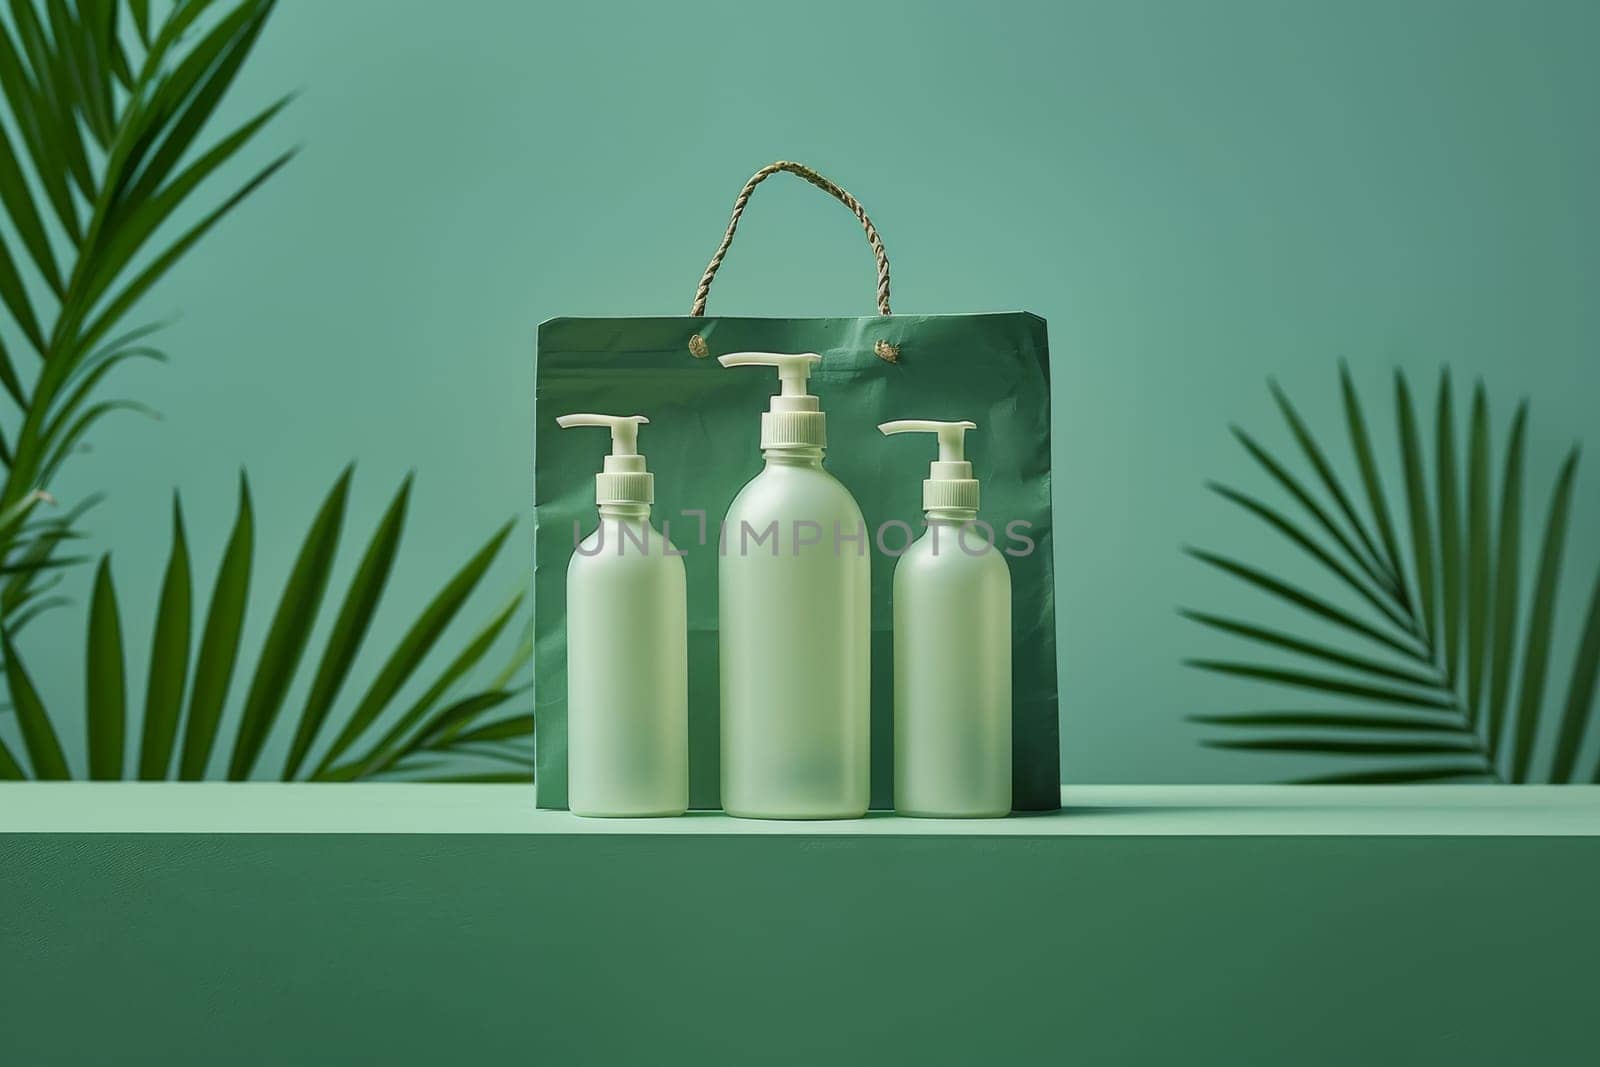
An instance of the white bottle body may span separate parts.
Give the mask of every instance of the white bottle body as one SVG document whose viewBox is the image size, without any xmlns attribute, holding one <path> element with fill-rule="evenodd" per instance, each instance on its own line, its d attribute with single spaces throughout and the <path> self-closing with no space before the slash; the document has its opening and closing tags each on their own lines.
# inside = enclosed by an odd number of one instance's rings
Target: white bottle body
<svg viewBox="0 0 1600 1067">
<path fill-rule="evenodd" d="M 849 491 L 821 466 L 821 449 L 768 449 L 766 469 L 742 489 L 727 511 L 719 571 L 722 807 L 732 816 L 775 819 L 854 818 L 865 815 L 870 799 L 870 540 L 860 510 Z"/>
<path fill-rule="evenodd" d="M 647 505 L 602 506 L 600 525 L 578 547 L 570 561 L 567 576 L 568 751 L 569 807 L 576 814 L 600 818 L 682 815 L 688 804 L 687 628 L 685 566 L 665 537 L 650 525 Z"/>
<path fill-rule="evenodd" d="M 1006 560 L 980 528 L 963 529 L 973 512 L 929 513 L 929 528 L 897 562 L 893 586 L 894 668 L 895 809 L 901 814 L 930 817 L 999 817 L 1009 814 L 1012 797 L 1012 737 L 1011 584 Z"/>
</svg>

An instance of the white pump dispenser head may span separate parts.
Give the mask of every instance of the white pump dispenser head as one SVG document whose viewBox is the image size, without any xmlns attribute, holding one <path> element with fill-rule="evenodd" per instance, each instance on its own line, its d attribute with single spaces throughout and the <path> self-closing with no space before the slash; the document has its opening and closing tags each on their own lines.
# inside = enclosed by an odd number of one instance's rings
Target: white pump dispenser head
<svg viewBox="0 0 1600 1067">
<path fill-rule="evenodd" d="M 787 354 L 756 352 L 738 352 L 719 356 L 719 362 L 726 367 L 749 366 L 776 367 L 781 384 L 781 392 L 771 398 L 769 410 L 761 416 L 761 449 L 795 447 L 824 448 L 826 444 L 825 415 L 820 409 L 818 398 L 807 393 L 807 382 L 813 366 L 820 362 L 821 357 L 815 353 Z"/>
<path fill-rule="evenodd" d="M 913 432 L 929 432 L 937 434 L 939 447 L 938 459 L 931 463 L 929 478 L 923 482 L 923 506 L 925 510 L 942 509 L 958 509 L 977 510 L 979 502 L 979 483 L 973 476 L 971 463 L 964 458 L 964 438 L 966 431 L 977 429 L 976 424 L 969 421 L 899 420 L 880 424 L 878 428 L 886 435 Z"/>
<path fill-rule="evenodd" d="M 613 450 L 604 460 L 603 471 L 596 475 L 596 505 L 619 504 L 653 504 L 653 475 L 646 470 L 645 458 L 637 452 L 638 427 L 650 421 L 641 415 L 619 416 L 580 413 L 559 416 L 556 421 L 561 428 L 586 427 L 602 427 L 610 429 Z"/>
</svg>

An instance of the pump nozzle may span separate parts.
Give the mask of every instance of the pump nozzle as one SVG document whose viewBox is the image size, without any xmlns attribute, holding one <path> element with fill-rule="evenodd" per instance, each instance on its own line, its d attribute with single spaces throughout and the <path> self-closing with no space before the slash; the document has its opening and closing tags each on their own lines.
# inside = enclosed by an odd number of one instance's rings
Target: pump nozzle
<svg viewBox="0 0 1600 1067">
<path fill-rule="evenodd" d="M 976 430 L 976 424 L 969 421 L 898 420 L 880 424 L 878 428 L 885 435 L 913 432 L 932 432 L 938 435 L 939 462 L 964 462 L 964 438 L 966 430 Z"/>
<path fill-rule="evenodd" d="M 600 427 L 609 429 L 612 441 L 612 452 L 605 458 L 602 472 L 596 475 L 596 499 L 598 504 L 653 503 L 653 475 L 647 472 L 644 457 L 638 453 L 637 440 L 639 426 L 650 421 L 642 415 L 620 416 L 580 413 L 560 416 L 555 420 L 561 428 L 586 427 Z"/>
<path fill-rule="evenodd" d="M 612 456 L 637 456 L 637 441 L 638 427 L 649 422 L 648 418 L 640 415 L 620 416 L 580 413 L 560 416 L 556 420 L 561 429 L 588 426 L 609 428 L 612 435 Z"/>
<path fill-rule="evenodd" d="M 897 420 L 880 424 L 878 428 L 885 436 L 913 432 L 928 432 L 937 434 L 939 450 L 937 459 L 931 463 L 929 478 L 924 481 L 924 509 L 955 508 L 977 510 L 980 484 L 972 477 L 972 465 L 964 457 L 964 439 L 966 431 L 977 429 L 976 423 L 967 421 Z"/>
<path fill-rule="evenodd" d="M 820 362 L 821 356 L 813 353 L 795 354 L 784 354 L 757 352 L 738 352 L 719 356 L 719 362 L 726 367 L 758 365 L 776 367 L 781 383 L 781 397 L 807 397 L 807 381 L 810 375 L 812 366 Z"/>
<path fill-rule="evenodd" d="M 776 368 L 781 384 L 780 393 L 771 398 L 768 411 L 762 415 L 761 448 L 825 448 L 825 416 L 820 410 L 818 399 L 807 392 L 807 382 L 813 367 L 821 361 L 821 356 L 814 353 L 788 354 L 760 352 L 738 352 L 721 355 L 718 360 L 724 367 L 763 366 Z"/>
</svg>

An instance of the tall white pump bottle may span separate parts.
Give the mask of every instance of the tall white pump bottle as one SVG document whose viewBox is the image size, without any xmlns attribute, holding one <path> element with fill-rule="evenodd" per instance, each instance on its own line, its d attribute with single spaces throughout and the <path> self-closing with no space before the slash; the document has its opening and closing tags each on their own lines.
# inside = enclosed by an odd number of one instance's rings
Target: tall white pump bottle
<svg viewBox="0 0 1600 1067">
<path fill-rule="evenodd" d="M 728 509 L 723 528 L 720 565 L 721 767 L 722 806 L 737 817 L 784 819 L 856 818 L 865 814 L 870 800 L 870 562 L 864 518 L 851 493 L 823 467 L 825 417 L 806 385 L 817 354 L 744 353 L 720 356 L 724 367 L 759 366 L 776 369 L 782 388 L 760 419 L 765 468 L 741 490 Z"/>
<path fill-rule="evenodd" d="M 978 524 L 979 485 L 964 454 L 964 435 L 975 423 L 904 420 L 880 424 L 882 433 L 930 432 L 938 435 L 939 453 L 922 488 L 927 530 L 898 560 L 893 581 L 894 667 L 895 808 L 900 814 L 933 817 L 1000 817 L 1010 812 L 1012 793 L 1011 579 L 1004 555 L 994 547 L 993 529 Z"/>
<path fill-rule="evenodd" d="M 568 754 L 569 807 L 575 814 L 602 818 L 682 815 L 688 804 L 687 630 L 685 566 L 679 552 L 649 523 L 654 481 L 637 449 L 637 432 L 646 417 L 574 414 L 557 418 L 560 427 L 607 427 L 613 448 L 595 482 L 600 525 L 576 546 L 567 571 Z"/>
</svg>

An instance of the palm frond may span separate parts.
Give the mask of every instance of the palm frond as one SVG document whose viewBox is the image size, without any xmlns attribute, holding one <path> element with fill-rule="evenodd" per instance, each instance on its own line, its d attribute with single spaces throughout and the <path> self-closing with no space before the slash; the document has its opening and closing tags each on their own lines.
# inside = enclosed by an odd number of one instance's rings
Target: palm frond
<svg viewBox="0 0 1600 1067">
<path fill-rule="evenodd" d="M 1600 673 L 1600 577 L 1596 578 L 1562 714 L 1559 720 L 1551 777 L 1558 781 L 1573 781 L 1576 759 L 1594 705 L 1597 677 Z M 1596 768 L 1595 778 L 1600 779 L 1600 768 Z"/>
<path fill-rule="evenodd" d="M 0 509 L 50 484 L 101 418 L 116 410 L 147 410 L 128 397 L 101 398 L 117 368 L 136 358 L 163 358 L 134 332 L 111 344 L 104 343 L 154 283 L 289 158 L 281 152 L 207 208 L 202 202 L 226 165 L 244 158 L 288 99 L 275 101 L 232 129 L 210 137 L 206 129 L 240 72 L 274 6 L 273 0 L 243 0 L 224 6 L 204 0 L 179 0 L 154 19 L 147 4 L 130 0 L 12 0 L 9 21 L 0 21 L 0 80 L 10 123 L 0 122 L 0 197 L 18 244 L 0 235 L 0 307 L 38 358 L 37 365 L 19 364 L 16 354 L 0 346 L 0 386 L 18 410 L 14 438 L 0 442 Z M 54 543 L 0 531 L 0 574 L 67 564 Z M 23 610 L 43 604 L 32 582 L 7 581 L 0 599 L 0 624 L 11 624 Z M 130 53 L 120 29 L 126 16 L 138 38 Z M 179 217 L 199 218 L 185 229 L 168 233 Z"/>
<path fill-rule="evenodd" d="M 1315 498 L 1310 490 L 1290 473 L 1287 468 L 1240 428 L 1231 427 L 1234 436 L 1252 457 L 1300 506 L 1353 564 L 1377 587 L 1384 587 L 1383 577 L 1371 568 L 1371 564 L 1331 515 Z"/>
<path fill-rule="evenodd" d="M 1433 533 L 1428 486 L 1423 467 L 1424 454 L 1409 386 L 1403 374 L 1395 373 L 1395 408 L 1412 552 L 1412 560 L 1419 598 L 1414 610 L 1419 622 L 1419 633 L 1425 642 L 1431 642 L 1437 633 L 1438 615 L 1437 581 L 1435 575 Z"/>
<path fill-rule="evenodd" d="M 440 703 L 466 674 L 479 664 L 498 639 L 524 599 L 519 592 L 464 646 L 462 650 L 439 674 L 423 693 L 403 712 L 370 750 L 364 761 L 346 765 L 346 773 L 357 769 L 363 776 L 387 770 L 416 751 L 424 737 L 431 737 L 433 724 L 430 715 L 438 717 Z M 492 692 L 510 690 L 503 672 L 483 688 Z M 519 648 L 512 658 L 512 664 L 525 663 L 532 655 Z"/>
<path fill-rule="evenodd" d="M 1490 624 L 1490 522 L 1491 500 L 1489 465 L 1489 431 L 1486 399 L 1482 383 L 1474 387 L 1469 434 L 1467 477 L 1467 541 L 1465 611 L 1466 619 L 1465 688 L 1469 716 L 1476 721 L 1482 710 Z"/>
<path fill-rule="evenodd" d="M 241 471 L 238 509 L 218 570 L 201 635 L 194 671 L 188 687 L 190 695 L 180 760 L 180 778 L 186 781 L 204 779 L 237 659 L 249 591 L 254 539 L 254 515 L 247 477 Z"/>
<path fill-rule="evenodd" d="M 1189 721 L 1226 726 L 1276 727 L 1338 731 L 1409 732 L 1420 731 L 1462 733 L 1462 724 L 1453 716 L 1425 713 L 1410 715 L 1399 715 L 1388 712 L 1262 711 L 1189 716 Z"/>
<path fill-rule="evenodd" d="M 208 777 L 219 738 L 223 740 L 228 779 L 251 777 L 279 723 L 286 696 L 306 659 L 317 661 L 310 698 L 292 723 L 293 746 L 283 777 L 291 780 L 317 747 L 319 729 L 331 718 L 344 724 L 310 777 L 336 781 L 414 771 L 418 757 L 488 759 L 521 764 L 528 756 L 515 742 L 531 735 L 531 716 L 517 715 L 495 723 L 485 718 L 527 691 L 502 682 L 525 667 L 529 653 L 520 643 L 506 667 L 485 684 L 473 686 L 469 677 L 498 643 L 524 602 L 521 593 L 511 598 L 466 640 L 413 702 L 400 703 L 408 679 L 426 663 L 475 594 L 510 533 L 510 524 L 497 531 L 429 601 L 410 628 L 384 656 L 371 686 L 345 716 L 336 716 L 338 688 L 329 679 L 349 672 L 394 564 L 411 483 L 407 476 L 362 557 L 320 650 L 313 648 L 318 611 L 336 562 L 353 473 L 345 469 L 314 515 L 281 588 L 259 649 L 248 659 L 242 646 L 252 585 L 257 521 L 247 478 L 241 475 L 236 516 L 221 558 L 195 649 L 193 645 L 191 555 L 178 497 L 172 503 L 172 542 L 156 608 L 136 776 L 159 781 L 173 773 L 173 749 L 180 750 L 176 776 L 187 781 Z M 114 779 L 124 776 L 126 718 L 125 645 L 113 565 L 103 556 L 96 573 L 85 650 L 86 765 L 91 778 Z M 15 652 L 8 632 L 0 627 L 0 647 L 32 774 L 0 744 L 0 777 L 72 777 L 48 712 Z M 234 716 L 235 674 L 250 678 Z"/>
<path fill-rule="evenodd" d="M 1327 755 L 1358 755 L 1455 756 L 1464 753 L 1478 754 L 1471 744 L 1458 736 L 1444 735 L 1437 739 L 1357 739 L 1321 735 L 1313 736 L 1264 737 L 1212 739 L 1205 742 L 1208 747 L 1227 749 Z M 1487 773 L 1487 766 L 1480 768 L 1480 773 Z"/>
<path fill-rule="evenodd" d="M 1470 762 L 1414 763 L 1403 763 L 1367 770 L 1326 774 L 1295 779 L 1296 784 L 1355 785 L 1411 784 L 1459 782 L 1482 783 L 1487 777 L 1483 769 Z"/>
<path fill-rule="evenodd" d="M 1362 636 L 1375 643 L 1403 656 L 1415 656 L 1415 647 L 1322 598 L 1274 577 L 1261 569 L 1203 550 L 1191 547 L 1186 549 L 1189 554 L 1315 616 Z"/>
<path fill-rule="evenodd" d="M 464 725 L 489 707 L 498 706 L 504 700 L 481 700 L 445 709 L 439 717 L 439 726 L 419 736 L 415 745 L 409 748 L 401 760 L 391 766 L 388 773 L 402 774 L 421 781 L 480 780 L 532 782 L 534 774 L 534 754 L 531 747 L 512 743 L 532 739 L 534 732 L 533 714 L 510 715 L 468 728 Z M 506 764 L 520 769 L 506 772 L 488 772 L 492 777 L 464 778 L 458 774 L 442 774 L 438 768 L 458 763 L 460 759 L 438 760 L 437 756 L 468 757 L 487 762 Z"/>
<path fill-rule="evenodd" d="M 1424 709 L 1449 709 L 1455 706 L 1452 697 L 1434 692 L 1419 692 L 1352 681 L 1340 677 L 1316 674 L 1300 670 L 1213 659 L 1190 659 L 1187 665 L 1212 672 L 1274 683 L 1283 686 L 1303 688 L 1343 697 L 1350 697 L 1366 702 Z"/>
<path fill-rule="evenodd" d="M 1502 473 L 1494 581 L 1489 688 L 1484 718 L 1484 735 L 1499 741 L 1514 668 L 1514 643 L 1520 591 L 1521 513 L 1524 448 L 1527 406 L 1520 404 L 1513 420 Z"/>
<path fill-rule="evenodd" d="M 1359 578 L 1308 534 L 1280 513 L 1252 497 L 1212 481 L 1207 486 L 1219 495 L 1257 516 L 1334 574 L 1393 625 L 1404 632 L 1412 632 L 1412 623 L 1380 595 L 1372 590 L 1366 581 Z"/>
<path fill-rule="evenodd" d="M 330 634 L 299 721 L 283 774 L 286 780 L 293 780 L 309 752 L 351 668 L 375 613 L 392 569 L 408 507 L 412 478 L 408 475 L 381 520 L 368 545 Z"/>
<path fill-rule="evenodd" d="M 1452 679 L 1461 676 L 1462 543 L 1455 419 L 1451 378 L 1447 370 L 1442 373 L 1436 408 L 1435 429 L 1436 468 L 1435 473 L 1435 489 L 1437 497 L 1438 549 L 1441 607 L 1440 637 L 1445 670 Z"/>
<path fill-rule="evenodd" d="M 33 777 L 46 780 L 69 779 L 71 775 L 64 753 L 45 706 L 15 650 L 9 632 L 0 627 L 0 651 L 3 651 L 5 672 L 13 706 L 22 736 L 24 747 L 33 769 Z"/>
<path fill-rule="evenodd" d="M 1405 569 L 1388 503 L 1372 448 L 1364 412 L 1346 364 L 1341 361 L 1340 368 L 1341 395 L 1346 419 L 1347 430 L 1358 466 L 1368 506 L 1371 510 L 1383 550 L 1382 557 L 1394 580 L 1394 592 L 1403 605 L 1410 606 Z"/>
<path fill-rule="evenodd" d="M 1207 613 L 1183 610 L 1180 614 L 1204 625 L 1281 649 L 1310 657 L 1326 663 L 1380 679 L 1421 687 L 1438 687 L 1440 680 L 1437 673 L 1422 673 L 1414 667 L 1392 666 L 1367 657 L 1343 652 L 1318 642 L 1295 637 L 1280 631 Z"/>
<path fill-rule="evenodd" d="M 117 780 L 122 778 L 126 724 L 126 683 L 122 631 L 115 589 L 111 579 L 109 557 L 103 557 L 96 573 L 90 607 L 85 661 L 86 721 L 90 777 L 99 780 Z"/>
<path fill-rule="evenodd" d="M 187 681 L 190 657 L 192 597 L 191 567 L 180 499 L 174 493 L 172 543 L 163 578 L 152 634 L 139 762 L 139 777 L 143 780 L 164 780 L 169 772 Z"/>
<path fill-rule="evenodd" d="M 1526 780 L 1533 754 L 1534 742 L 1542 713 L 1560 572 L 1577 458 L 1575 449 L 1563 464 L 1552 498 L 1537 568 L 1526 639 L 1523 650 L 1521 688 L 1515 708 L 1508 761 L 1513 781 Z"/>
<path fill-rule="evenodd" d="M 1362 551 L 1355 554 L 1357 561 L 1374 579 L 1397 596 L 1400 592 L 1393 569 L 1378 551 L 1369 532 L 1355 509 L 1340 480 L 1296 410 L 1276 382 L 1269 382 L 1269 388 L 1298 445 L 1359 542 Z"/>
<path fill-rule="evenodd" d="M 1563 559 L 1576 477 L 1577 449 L 1562 464 L 1551 495 L 1534 580 L 1526 605 L 1519 575 L 1528 406 L 1518 405 L 1497 464 L 1487 391 L 1475 382 L 1461 448 L 1452 378 L 1443 371 L 1436 391 L 1430 457 L 1405 375 L 1395 373 L 1396 467 L 1405 506 L 1392 510 L 1364 409 L 1346 366 L 1339 375 L 1346 435 L 1364 494 L 1363 511 L 1288 396 L 1274 383 L 1271 395 L 1331 507 L 1318 500 L 1283 462 L 1238 428 L 1233 431 L 1254 459 L 1314 520 L 1307 528 L 1246 493 L 1213 485 L 1224 499 L 1250 513 L 1318 564 L 1318 575 L 1364 605 L 1361 611 L 1346 610 L 1318 592 L 1218 552 L 1188 548 L 1194 557 L 1317 620 L 1379 647 L 1384 658 L 1237 618 L 1204 611 L 1182 613 L 1210 629 L 1292 659 L 1289 664 L 1204 656 L 1187 663 L 1216 674 L 1318 694 L 1333 706 L 1302 711 L 1235 711 L 1190 717 L 1226 732 L 1205 742 L 1216 748 L 1375 760 L 1372 768 L 1301 780 L 1329 782 L 1388 782 L 1460 780 L 1575 781 L 1593 775 L 1577 766 L 1584 739 L 1595 725 L 1595 690 L 1600 678 L 1600 580 L 1591 597 L 1571 673 L 1558 707 L 1546 695 L 1558 692 L 1549 672 Z M 1553 738 L 1546 772 L 1536 750 L 1542 737 Z M 1410 529 L 1402 533 L 1394 516 L 1403 515 Z"/>
<path fill-rule="evenodd" d="M 306 534 L 274 614 L 248 690 L 227 776 L 234 781 L 247 779 L 272 728 L 307 645 L 328 582 L 341 531 L 352 471 L 347 466 L 323 503 Z"/>
<path fill-rule="evenodd" d="M 438 593 L 403 636 L 384 664 L 317 767 L 313 777 L 321 777 L 375 723 L 381 713 L 398 695 L 402 687 L 436 643 L 479 582 L 509 535 L 512 525 L 508 523 L 492 536 Z"/>
</svg>

